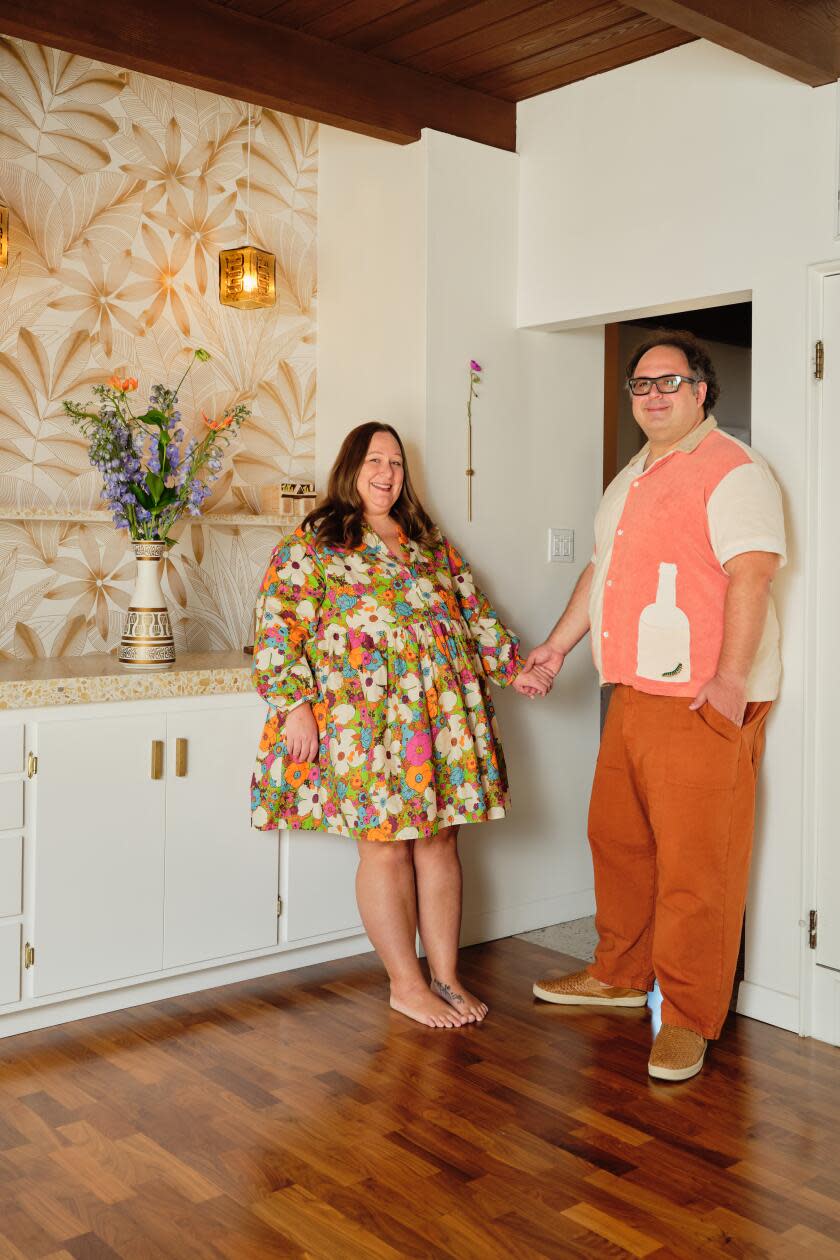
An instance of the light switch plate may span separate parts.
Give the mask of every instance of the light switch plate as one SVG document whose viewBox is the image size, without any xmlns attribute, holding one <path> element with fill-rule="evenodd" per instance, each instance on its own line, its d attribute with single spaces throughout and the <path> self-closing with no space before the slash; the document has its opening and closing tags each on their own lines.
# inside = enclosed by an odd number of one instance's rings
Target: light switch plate
<svg viewBox="0 0 840 1260">
<path fill-rule="evenodd" d="M 569 563 L 574 561 L 574 529 L 567 529 L 550 527 L 548 533 L 548 561 L 553 562 L 564 562 Z"/>
</svg>

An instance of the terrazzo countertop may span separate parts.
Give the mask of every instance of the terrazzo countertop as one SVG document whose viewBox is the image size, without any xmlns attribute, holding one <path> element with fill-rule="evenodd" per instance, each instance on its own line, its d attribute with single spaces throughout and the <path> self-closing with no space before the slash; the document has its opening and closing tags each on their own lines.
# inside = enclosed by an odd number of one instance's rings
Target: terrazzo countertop
<svg viewBox="0 0 840 1260">
<path fill-rule="evenodd" d="M 120 664 L 114 655 L 98 654 L 40 660 L 16 660 L 0 662 L 0 710 L 8 710 L 49 706 L 250 692 L 253 685 L 251 679 L 252 657 L 239 650 L 180 654 L 173 667 L 162 670 L 138 670 Z"/>
</svg>

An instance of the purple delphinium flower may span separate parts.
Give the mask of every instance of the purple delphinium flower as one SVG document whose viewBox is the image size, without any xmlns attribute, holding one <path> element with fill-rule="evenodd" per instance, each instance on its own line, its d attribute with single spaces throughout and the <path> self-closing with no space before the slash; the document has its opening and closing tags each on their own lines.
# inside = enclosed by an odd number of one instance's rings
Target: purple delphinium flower
<svg viewBox="0 0 840 1260">
<path fill-rule="evenodd" d="M 187 439 L 178 405 L 178 392 L 194 360 L 207 361 L 210 357 L 205 350 L 196 350 L 175 390 L 158 383 L 150 389 L 148 409 L 142 413 L 132 410 L 118 381 L 92 387 L 98 405 L 93 409 L 66 400 L 64 408 L 88 438 L 90 463 L 102 476 L 101 498 L 111 510 L 116 528 L 129 528 L 132 538 L 166 541 L 173 524 L 185 511 L 197 516 L 211 493 L 210 486 L 220 476 L 224 448 L 250 412 L 245 403 L 237 403 L 225 410 L 226 426 L 213 426 L 213 431 L 200 438 Z"/>
</svg>

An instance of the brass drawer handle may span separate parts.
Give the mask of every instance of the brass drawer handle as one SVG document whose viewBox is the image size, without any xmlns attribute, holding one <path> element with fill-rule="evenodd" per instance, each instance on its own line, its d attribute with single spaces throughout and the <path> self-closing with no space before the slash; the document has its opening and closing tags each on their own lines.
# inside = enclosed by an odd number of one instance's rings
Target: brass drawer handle
<svg viewBox="0 0 840 1260">
<path fill-rule="evenodd" d="M 177 777 L 186 777 L 188 764 L 187 751 L 188 740 L 184 738 L 176 738 L 176 744 L 175 767 L 175 773 Z"/>
<path fill-rule="evenodd" d="M 151 778 L 154 780 L 159 780 L 163 778 L 164 755 L 164 743 L 160 740 L 153 740 L 151 746 Z"/>
</svg>

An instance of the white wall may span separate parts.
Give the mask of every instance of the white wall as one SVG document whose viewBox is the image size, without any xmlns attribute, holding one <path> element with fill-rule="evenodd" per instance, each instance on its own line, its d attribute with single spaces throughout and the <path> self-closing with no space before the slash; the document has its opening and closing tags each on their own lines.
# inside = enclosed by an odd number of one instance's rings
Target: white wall
<svg viewBox="0 0 840 1260">
<path fill-rule="evenodd" d="M 556 336 L 515 331 L 518 159 L 513 155 L 433 132 L 426 137 L 428 156 L 428 397 L 426 455 L 430 510 L 467 558 L 506 621 L 530 645 L 544 638 L 568 597 L 579 567 L 546 563 L 548 525 L 574 527 L 581 555 L 588 557 L 592 544 L 592 518 L 600 494 L 603 391 L 589 389 L 590 376 L 603 377 L 603 332 L 596 329 Z M 598 686 L 583 653 L 549 701 L 527 701 L 512 691 L 494 691 L 511 781 L 512 810 L 503 822 L 463 830 L 461 845 L 466 869 L 464 939 L 478 940 L 577 917 L 592 911 L 592 872 L 586 836 L 587 798 L 598 742 Z M 465 412 L 470 358 L 476 358 L 485 371 L 473 409 L 474 514 L 467 524 Z"/>
<path fill-rule="evenodd" d="M 381 419 L 393 424 L 403 436 L 413 468 L 418 468 L 421 491 L 425 440 L 426 384 L 425 270 L 426 266 L 426 157 L 423 142 L 403 147 L 326 126 L 320 128 L 318 362 L 318 410 L 316 430 L 316 488 L 321 492 L 342 439 L 350 429 L 369 419 Z"/>
<path fill-rule="evenodd" d="M 833 236 L 835 157 L 835 88 L 811 89 L 701 41 L 521 104 L 520 109 L 519 322 L 524 325 L 571 325 L 716 303 L 721 295 L 753 295 L 752 437 L 754 446 L 769 459 L 783 485 L 789 532 L 789 565 L 776 583 L 783 625 L 784 674 L 782 696 L 770 719 L 748 924 L 747 985 L 741 989 L 745 1008 L 798 1027 L 803 807 L 804 672 L 806 641 L 803 555 L 806 525 L 808 346 L 808 265 L 840 254 Z"/>
<path fill-rule="evenodd" d="M 590 388 L 590 377 L 603 375 L 603 334 L 597 329 L 560 335 L 520 333 L 516 330 L 517 157 L 433 132 L 406 149 L 323 127 L 319 203 L 319 389 L 316 461 L 319 490 L 345 432 L 365 417 L 392 421 L 407 440 L 413 473 L 435 518 L 464 552 L 505 617 L 530 645 L 544 636 L 567 598 L 579 567 L 546 564 L 546 535 L 549 524 L 575 527 L 581 556 L 588 556 L 600 486 L 602 393 Z M 466 873 L 464 940 L 488 939 L 591 912 L 592 878 L 586 834 L 587 799 L 598 739 L 598 689 L 583 652 L 568 672 L 564 693 L 536 703 L 494 688 L 512 784 L 513 810 L 505 821 L 463 829 L 461 845 Z M 485 366 L 481 396 L 474 406 L 475 515 L 469 526 L 465 506 L 465 410 L 471 357 Z"/>
</svg>

